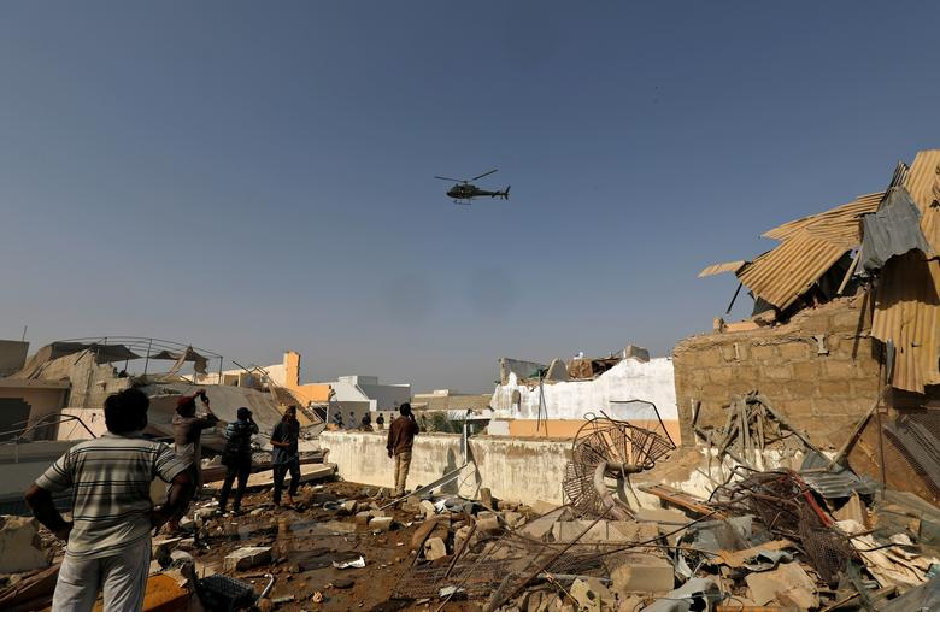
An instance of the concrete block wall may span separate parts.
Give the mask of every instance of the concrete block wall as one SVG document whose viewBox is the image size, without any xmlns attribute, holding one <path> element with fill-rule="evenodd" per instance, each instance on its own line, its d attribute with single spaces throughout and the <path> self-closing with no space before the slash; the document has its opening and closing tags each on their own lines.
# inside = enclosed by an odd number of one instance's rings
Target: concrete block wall
<svg viewBox="0 0 940 629">
<path fill-rule="evenodd" d="M 536 499 L 560 505 L 564 501 L 562 485 L 566 465 L 570 457 L 570 441 L 482 436 L 475 436 L 470 439 L 470 455 L 477 464 L 468 466 L 456 481 L 443 488 L 444 493 L 454 493 L 471 498 L 476 497 L 479 487 L 488 487 L 495 498 L 532 504 Z M 336 465 L 339 474 L 347 481 L 383 487 L 392 487 L 394 478 L 392 462 L 386 455 L 387 435 L 356 432 L 333 431 L 322 433 L 319 438 L 321 447 L 329 449 L 327 461 Z M 416 439 L 407 486 L 409 490 L 421 485 L 426 485 L 459 468 L 465 462 L 460 450 L 460 435 L 436 434 L 420 434 Z"/>
<path fill-rule="evenodd" d="M 799 313 L 788 324 L 751 331 L 693 336 L 677 344 L 673 355 L 680 428 L 683 444 L 695 444 L 692 432 L 693 399 L 700 402 L 699 423 L 703 426 L 723 426 L 727 418 L 727 404 L 733 396 L 757 390 L 796 426 L 806 431 L 817 446 L 839 448 L 847 429 L 868 411 L 878 396 L 880 366 L 874 341 L 870 336 L 871 310 L 863 295 L 833 301 L 817 308 Z M 814 335 L 822 335 L 827 354 L 820 354 Z"/>
</svg>

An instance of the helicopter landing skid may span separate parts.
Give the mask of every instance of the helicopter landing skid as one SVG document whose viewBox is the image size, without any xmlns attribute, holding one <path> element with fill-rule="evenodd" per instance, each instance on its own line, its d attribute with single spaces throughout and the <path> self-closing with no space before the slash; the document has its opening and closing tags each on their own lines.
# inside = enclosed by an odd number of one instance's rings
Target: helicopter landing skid
<svg viewBox="0 0 940 629">
<path fill-rule="evenodd" d="M 471 201 L 468 199 L 466 200 L 454 199 L 453 202 L 456 205 L 467 206 L 471 205 Z"/>
</svg>

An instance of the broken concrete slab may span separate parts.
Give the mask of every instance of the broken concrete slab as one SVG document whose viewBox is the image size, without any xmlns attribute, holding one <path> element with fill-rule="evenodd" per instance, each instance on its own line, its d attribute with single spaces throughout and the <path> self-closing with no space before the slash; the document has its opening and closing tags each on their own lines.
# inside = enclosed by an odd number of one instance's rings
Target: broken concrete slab
<svg viewBox="0 0 940 629">
<path fill-rule="evenodd" d="M 758 605 L 762 605 L 774 600 L 784 604 L 791 604 L 803 609 L 815 608 L 818 604 L 815 582 L 798 563 L 784 564 L 772 571 L 749 573 L 745 579 L 748 589 L 748 597 Z"/>
<path fill-rule="evenodd" d="M 627 560 L 611 570 L 611 590 L 623 597 L 633 593 L 655 593 L 672 591 L 675 586 L 675 569 L 668 560 L 654 555 L 644 554 L 629 555 Z"/>
<path fill-rule="evenodd" d="M 491 510 L 495 510 L 495 504 L 491 492 L 492 491 L 488 488 L 485 487 L 480 489 L 480 497 L 479 501 L 486 509 Z"/>
<path fill-rule="evenodd" d="M 271 559 L 271 547 L 243 547 L 231 553 L 224 558 L 223 567 L 226 571 L 243 571 L 253 567 L 270 563 Z"/>
<path fill-rule="evenodd" d="M 35 519 L 11 516 L 4 516 L 0 521 L 0 573 L 14 573 L 45 568 L 51 564 L 51 558 L 48 552 L 43 549 L 39 533 L 39 523 Z"/>
<path fill-rule="evenodd" d="M 554 524 L 559 521 L 565 510 L 559 509 L 538 518 L 528 523 L 522 528 L 521 532 L 526 535 L 541 540 L 546 540 L 553 529 Z"/>
<path fill-rule="evenodd" d="M 386 516 L 387 517 L 375 517 L 370 520 L 369 525 L 371 531 L 376 532 L 382 532 L 390 530 L 394 518 Z"/>
<path fill-rule="evenodd" d="M 435 505 L 430 501 L 426 500 L 422 500 L 419 504 L 419 512 L 424 514 L 427 517 L 433 516 L 437 513 Z"/>
</svg>

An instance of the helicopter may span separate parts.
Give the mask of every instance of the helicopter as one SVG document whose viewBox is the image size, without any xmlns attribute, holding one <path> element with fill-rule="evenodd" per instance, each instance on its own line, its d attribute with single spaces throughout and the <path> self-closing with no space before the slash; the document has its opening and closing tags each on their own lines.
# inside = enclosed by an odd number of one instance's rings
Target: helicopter
<svg viewBox="0 0 940 629">
<path fill-rule="evenodd" d="M 508 199 L 510 188 L 508 185 L 504 190 L 489 191 L 481 188 L 471 183 L 498 171 L 498 169 L 493 169 L 471 179 L 462 181 L 447 177 L 435 176 L 435 178 L 457 183 L 445 193 L 457 204 L 468 204 L 473 199 L 477 197 L 489 197 L 495 199 Z"/>
</svg>

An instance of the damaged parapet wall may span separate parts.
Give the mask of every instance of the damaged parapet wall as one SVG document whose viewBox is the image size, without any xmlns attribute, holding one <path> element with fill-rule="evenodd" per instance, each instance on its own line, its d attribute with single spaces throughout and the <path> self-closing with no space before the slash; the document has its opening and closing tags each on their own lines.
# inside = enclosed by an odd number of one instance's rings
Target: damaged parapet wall
<svg viewBox="0 0 940 629">
<path fill-rule="evenodd" d="M 674 441 L 678 441 L 676 398 L 673 361 L 668 358 L 657 358 L 647 361 L 630 358 L 622 361 L 592 380 L 545 383 L 540 391 L 538 384 L 522 384 L 520 375 L 512 372 L 506 384 L 496 387 L 491 403 L 496 421 L 491 421 L 489 431 L 494 435 L 502 423 L 508 423 L 508 435 L 545 434 L 535 431 L 535 426 L 540 417 L 544 428 L 548 429 L 548 436 L 571 438 L 583 424 L 585 413 L 606 413 L 610 418 L 642 422 L 644 426 L 655 429 L 657 423 L 649 421 L 656 417 L 650 406 L 630 400 L 645 400 L 655 404 L 659 414 Z"/>
<path fill-rule="evenodd" d="M 442 492 L 474 498 L 479 487 L 488 487 L 497 498 L 531 504 L 538 499 L 560 505 L 564 500 L 562 488 L 565 468 L 570 456 L 571 442 L 545 439 L 474 436 L 470 441 L 470 454 L 476 465 L 468 465 L 455 481 L 441 488 Z M 329 431 L 321 433 L 319 440 L 322 447 L 329 449 L 328 462 L 336 465 L 338 474 L 346 481 L 392 488 L 394 477 L 393 461 L 386 454 L 387 435 L 364 432 Z M 415 439 L 410 469 L 407 480 L 407 489 L 412 490 L 419 485 L 426 485 L 461 467 L 465 461 L 460 449 L 461 436 L 435 433 L 420 435 Z"/>
<path fill-rule="evenodd" d="M 839 299 L 816 309 L 801 311 L 788 324 L 748 331 L 693 336 L 677 344 L 673 356 L 680 428 L 683 444 L 695 444 L 692 427 L 694 402 L 699 404 L 697 423 L 701 426 L 723 426 L 727 419 L 727 403 L 735 396 L 758 390 L 795 426 L 806 432 L 817 447 L 838 449 L 853 425 L 871 409 L 878 396 L 880 367 L 870 330 L 871 313 L 864 295 Z"/>
</svg>

